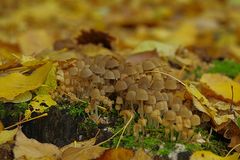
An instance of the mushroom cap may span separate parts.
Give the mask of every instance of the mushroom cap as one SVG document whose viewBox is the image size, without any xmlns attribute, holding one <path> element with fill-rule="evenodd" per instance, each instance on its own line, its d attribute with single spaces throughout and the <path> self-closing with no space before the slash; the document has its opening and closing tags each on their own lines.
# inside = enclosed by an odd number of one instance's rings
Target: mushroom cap
<svg viewBox="0 0 240 160">
<path fill-rule="evenodd" d="M 99 76 L 95 75 L 93 75 L 92 78 L 92 83 L 96 84 L 101 83 L 101 78 Z"/>
<path fill-rule="evenodd" d="M 77 67 L 71 67 L 69 70 L 69 74 L 72 76 L 76 76 L 77 75 L 79 70 L 78 69 Z"/>
<path fill-rule="evenodd" d="M 126 100 L 130 101 L 134 101 L 136 97 L 136 92 L 132 90 L 131 90 L 127 92 L 126 96 Z"/>
<path fill-rule="evenodd" d="M 176 112 L 172 111 L 173 110 L 169 110 L 164 114 L 164 118 L 167 120 L 172 121 L 176 119 Z"/>
<path fill-rule="evenodd" d="M 155 109 L 154 111 L 153 109 L 153 113 L 152 111 L 150 115 L 152 118 L 159 116 L 160 116 L 160 111 Z"/>
<path fill-rule="evenodd" d="M 183 119 L 183 126 L 187 128 L 191 128 L 191 123 L 190 119 Z"/>
<path fill-rule="evenodd" d="M 171 104 L 171 109 L 176 112 L 178 112 L 179 111 L 181 106 L 179 105 L 181 104 L 173 104 L 172 106 Z"/>
<path fill-rule="evenodd" d="M 122 91 L 127 89 L 128 87 L 126 82 L 122 80 L 121 80 L 117 81 L 117 83 L 115 85 L 115 90 L 118 91 Z"/>
<path fill-rule="evenodd" d="M 115 77 L 114 73 L 110 70 L 106 70 L 104 74 L 104 78 L 110 80 L 116 79 L 115 78 Z"/>
<path fill-rule="evenodd" d="M 80 75 L 82 78 L 87 78 L 93 75 L 92 71 L 87 67 L 85 67 L 81 70 Z"/>
<path fill-rule="evenodd" d="M 92 64 L 90 67 L 91 71 L 96 74 L 103 75 L 105 72 L 105 68 L 102 67 L 97 65 L 98 64 Z"/>
<path fill-rule="evenodd" d="M 106 68 L 111 69 L 115 68 L 119 66 L 119 61 L 118 61 L 114 58 L 112 58 L 108 60 L 105 65 Z"/>
<path fill-rule="evenodd" d="M 151 89 L 157 91 L 162 91 L 160 90 L 164 89 L 164 82 L 165 81 L 156 79 L 154 80 L 153 81 L 153 82 L 151 86 Z"/>
<path fill-rule="evenodd" d="M 116 100 L 116 104 L 123 104 L 123 100 L 122 97 L 117 96 Z"/>
<path fill-rule="evenodd" d="M 155 107 L 161 111 L 167 111 L 168 110 L 168 106 L 167 101 L 159 101 L 161 102 L 157 102 L 155 106 Z"/>
<path fill-rule="evenodd" d="M 167 93 L 158 91 L 154 93 L 155 97 L 156 97 L 157 101 L 168 101 L 169 100 L 168 95 Z"/>
<path fill-rule="evenodd" d="M 102 89 L 106 92 L 104 93 L 112 93 L 116 90 L 115 89 L 113 85 L 106 85 L 102 87 L 104 88 Z"/>
<path fill-rule="evenodd" d="M 115 74 L 114 75 L 116 80 L 120 79 L 121 74 L 120 73 L 118 69 L 115 69 L 111 71 Z"/>
<path fill-rule="evenodd" d="M 156 104 L 156 97 L 153 95 L 149 95 L 148 97 L 148 101 L 145 103 L 153 105 Z"/>
<path fill-rule="evenodd" d="M 141 78 L 140 78 L 138 82 L 139 89 L 140 88 L 146 89 L 150 88 L 151 84 L 151 82 L 146 76 Z"/>
<path fill-rule="evenodd" d="M 169 78 L 167 79 L 166 79 L 164 84 L 165 88 L 166 89 L 173 90 L 177 89 L 177 84 L 176 80 L 172 79 L 173 78 Z"/>
<path fill-rule="evenodd" d="M 153 107 L 150 105 L 145 105 L 144 108 L 144 112 L 148 114 L 149 114 L 153 111 Z"/>
<path fill-rule="evenodd" d="M 155 64 L 151 61 L 149 60 L 147 60 L 142 63 L 143 69 L 144 71 L 148 71 L 153 69 L 156 68 Z"/>
<path fill-rule="evenodd" d="M 141 88 L 138 88 L 136 91 L 136 100 L 141 101 L 147 101 L 148 99 L 148 95 L 147 91 Z"/>
<path fill-rule="evenodd" d="M 124 73 L 126 73 L 128 75 L 136 75 L 134 74 L 138 73 L 135 67 L 133 66 L 127 65 L 126 67 L 125 65 Z"/>
<path fill-rule="evenodd" d="M 131 77 L 127 77 L 125 78 L 124 79 L 124 80 L 127 84 L 129 86 L 133 84 L 135 84 L 135 80 Z"/>
<path fill-rule="evenodd" d="M 187 107 L 183 106 L 181 108 L 180 106 L 179 115 L 182 116 L 184 118 L 190 118 L 192 115 L 192 113 Z"/>
<path fill-rule="evenodd" d="M 196 115 L 192 115 L 190 119 L 191 120 L 191 124 L 192 126 L 196 126 L 200 125 L 201 121 L 199 116 L 195 114 Z"/>
<path fill-rule="evenodd" d="M 91 98 L 98 99 L 99 99 L 101 95 L 99 89 L 95 88 L 91 90 L 90 94 Z"/>
<path fill-rule="evenodd" d="M 182 117 L 180 116 L 176 116 L 176 125 L 179 125 L 183 123 Z"/>
</svg>

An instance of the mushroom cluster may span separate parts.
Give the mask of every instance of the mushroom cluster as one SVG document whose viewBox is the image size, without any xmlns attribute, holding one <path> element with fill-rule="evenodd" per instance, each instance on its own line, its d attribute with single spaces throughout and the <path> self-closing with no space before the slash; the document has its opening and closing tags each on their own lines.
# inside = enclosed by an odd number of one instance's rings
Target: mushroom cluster
<svg viewBox="0 0 240 160">
<path fill-rule="evenodd" d="M 62 64 L 58 70 L 58 75 L 62 75 L 60 82 L 59 92 L 61 96 L 66 95 L 74 95 L 80 99 L 86 99 L 90 102 L 87 108 L 87 112 L 98 115 L 98 105 L 104 106 L 106 110 L 111 110 L 114 106 L 119 112 L 125 110 L 130 110 L 139 114 L 139 121 L 135 128 L 136 130 L 142 128 L 147 125 L 153 125 L 157 127 L 164 124 L 166 136 L 172 140 L 176 139 L 174 132 L 179 134 L 178 138 L 187 139 L 192 137 L 194 133 L 194 127 L 200 124 L 200 119 L 198 115 L 192 114 L 191 110 L 183 104 L 183 97 L 176 94 L 176 93 L 182 86 L 174 79 L 162 73 L 172 71 L 165 61 L 159 58 L 154 58 L 146 60 L 141 63 L 135 64 L 128 63 L 119 57 L 110 55 L 101 55 L 94 57 L 87 57 Z"/>
</svg>

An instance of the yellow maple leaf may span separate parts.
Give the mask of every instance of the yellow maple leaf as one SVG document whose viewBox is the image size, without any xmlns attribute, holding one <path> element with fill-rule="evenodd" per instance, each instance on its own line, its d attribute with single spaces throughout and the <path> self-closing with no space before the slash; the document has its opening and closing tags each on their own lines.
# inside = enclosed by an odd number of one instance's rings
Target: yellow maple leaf
<svg viewBox="0 0 240 160">
<path fill-rule="evenodd" d="M 24 75 L 20 73 L 12 73 L 5 76 L 0 77 L 0 98 L 4 98 L 8 100 L 12 100 L 18 95 L 27 91 L 33 90 L 41 86 L 45 81 L 48 75 L 48 74 L 52 67 L 52 63 L 48 62 L 34 71 L 32 74 L 28 75 Z"/>
<path fill-rule="evenodd" d="M 201 77 L 200 82 L 206 86 L 207 86 L 207 90 L 208 89 L 214 93 L 214 95 L 222 98 L 226 100 L 233 100 L 234 103 L 239 103 L 240 101 L 240 94 L 237 93 L 240 93 L 240 84 L 225 76 L 220 74 L 213 74 L 207 73 L 209 74 L 205 74 Z M 231 86 L 233 89 L 233 94 L 232 91 Z"/>
<path fill-rule="evenodd" d="M 237 153 L 233 153 L 235 154 L 226 157 L 222 157 L 215 154 L 209 151 L 197 151 L 195 152 L 194 152 L 190 158 L 190 160 L 238 160 L 239 154 Z"/>
</svg>

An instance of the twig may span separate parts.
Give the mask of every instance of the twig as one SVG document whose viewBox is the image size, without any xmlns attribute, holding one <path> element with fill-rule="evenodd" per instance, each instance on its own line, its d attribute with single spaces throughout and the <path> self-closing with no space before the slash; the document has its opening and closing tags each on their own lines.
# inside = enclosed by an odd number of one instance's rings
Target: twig
<svg viewBox="0 0 240 160">
<path fill-rule="evenodd" d="M 48 115 L 49 114 L 45 113 L 44 114 L 37 116 L 36 117 L 25 120 L 24 120 L 20 122 L 14 123 L 16 124 L 3 128 L 6 130 L 14 127 L 24 123 L 30 121 L 40 118 L 44 117 Z"/>
</svg>

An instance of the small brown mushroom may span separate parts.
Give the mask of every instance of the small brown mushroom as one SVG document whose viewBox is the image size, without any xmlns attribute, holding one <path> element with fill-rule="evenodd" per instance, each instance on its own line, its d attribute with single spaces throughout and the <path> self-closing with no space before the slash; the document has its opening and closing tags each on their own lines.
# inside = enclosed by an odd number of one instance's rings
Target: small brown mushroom
<svg viewBox="0 0 240 160">
<path fill-rule="evenodd" d="M 115 74 L 114 75 L 116 80 L 120 79 L 121 74 L 120 73 L 118 69 L 115 69 L 111 71 Z"/>
<path fill-rule="evenodd" d="M 122 80 L 121 80 L 117 81 L 117 83 L 115 85 L 115 89 L 117 92 L 126 90 L 127 88 L 128 87 L 126 82 Z"/>
<path fill-rule="evenodd" d="M 85 67 L 81 70 L 80 75 L 82 78 L 88 78 L 93 75 L 92 71 L 87 67 Z"/>
<path fill-rule="evenodd" d="M 100 75 L 104 75 L 105 71 L 105 68 L 102 67 L 97 65 L 98 64 L 92 64 L 90 67 L 91 71 L 96 74 Z"/>
<path fill-rule="evenodd" d="M 143 106 L 143 101 L 147 101 L 148 99 L 148 94 L 146 90 L 139 88 L 136 90 L 136 100 L 139 101 L 140 101 L 140 105 L 138 110 L 141 118 L 143 118 L 144 113 Z"/>
<path fill-rule="evenodd" d="M 136 92 L 132 90 L 129 90 L 126 95 L 126 100 L 129 101 L 130 101 L 131 105 L 132 112 L 133 110 L 134 112 L 133 103 L 135 101 L 136 97 Z"/>
<path fill-rule="evenodd" d="M 106 70 L 104 76 L 105 79 L 110 80 L 114 80 L 115 78 L 115 77 L 114 73 L 110 70 Z"/>
<path fill-rule="evenodd" d="M 116 104 L 121 105 L 123 104 L 123 100 L 122 97 L 117 96 L 116 100 Z"/>
<path fill-rule="evenodd" d="M 165 89 L 172 90 L 176 90 L 177 88 L 177 84 L 176 80 L 175 80 L 171 78 L 167 78 L 165 81 L 165 84 L 164 82 Z"/>
<path fill-rule="evenodd" d="M 138 84 L 139 88 L 141 88 L 147 90 L 149 87 L 150 89 L 151 83 L 151 82 L 147 77 L 143 77 L 139 79 Z"/>
<path fill-rule="evenodd" d="M 155 68 L 156 68 L 155 64 L 151 61 L 149 60 L 144 61 L 142 64 L 144 72 L 145 71 L 149 71 L 154 69 Z"/>
<path fill-rule="evenodd" d="M 153 80 L 152 84 L 151 85 L 151 89 L 157 91 L 162 91 L 160 90 L 164 89 L 164 81 L 162 80 Z"/>
<path fill-rule="evenodd" d="M 106 67 L 108 69 L 112 69 L 118 67 L 119 65 L 119 61 L 115 60 L 117 59 L 112 58 L 110 59 L 106 62 L 105 68 Z"/>
<path fill-rule="evenodd" d="M 168 121 L 169 121 L 170 125 L 169 124 L 171 135 L 171 140 L 175 139 L 174 138 L 174 129 L 173 131 L 174 127 L 174 124 L 173 124 L 176 119 L 176 113 L 174 111 L 170 110 L 168 111 L 164 114 L 164 119 Z"/>
</svg>

